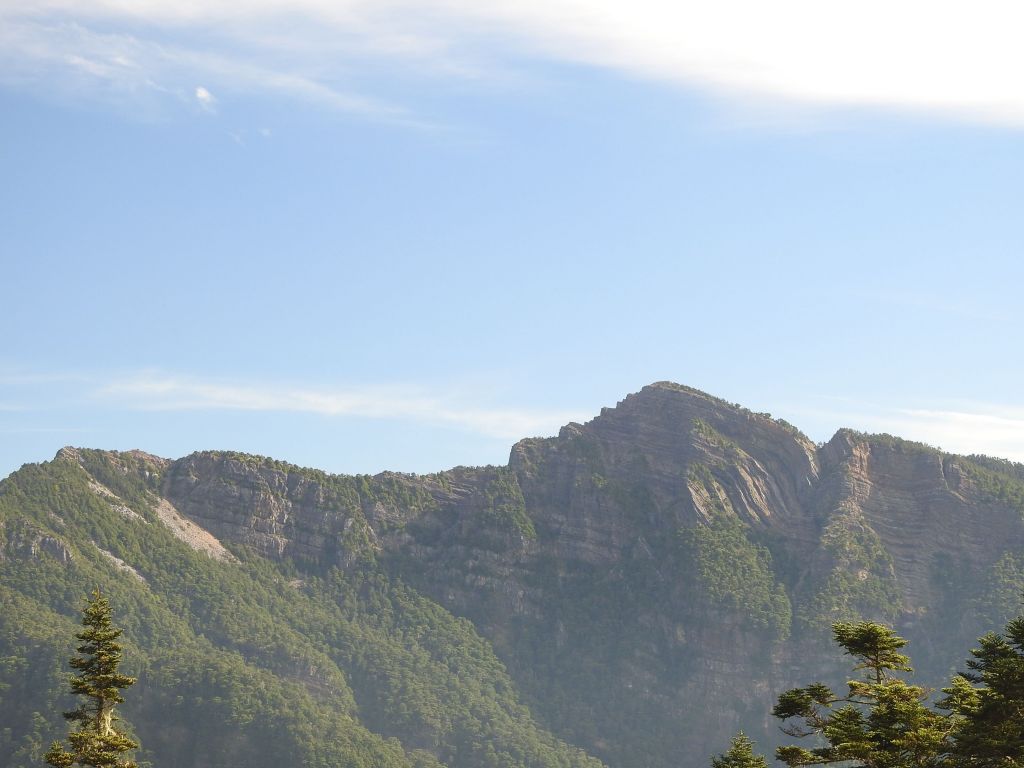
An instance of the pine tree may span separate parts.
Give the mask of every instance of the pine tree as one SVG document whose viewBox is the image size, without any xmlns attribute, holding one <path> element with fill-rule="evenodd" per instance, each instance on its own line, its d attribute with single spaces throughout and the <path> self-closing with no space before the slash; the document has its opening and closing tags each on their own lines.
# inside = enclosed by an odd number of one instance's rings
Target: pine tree
<svg viewBox="0 0 1024 768">
<path fill-rule="evenodd" d="M 75 636 L 83 643 L 76 649 L 80 655 L 71 657 L 69 665 L 79 672 L 71 677 L 71 692 L 85 699 L 76 709 L 64 713 L 64 717 L 77 725 L 78 729 L 68 735 L 70 750 L 55 741 L 45 756 L 47 763 L 55 768 L 68 768 L 73 765 L 90 766 L 97 768 L 136 768 L 136 763 L 123 758 L 123 754 L 138 747 L 137 743 L 115 729 L 114 706 L 124 701 L 119 691 L 135 683 L 135 679 L 117 672 L 122 658 L 122 647 L 116 641 L 123 631 L 112 625 L 111 603 L 96 589 L 87 601 L 82 620 L 83 630 Z"/>
<path fill-rule="evenodd" d="M 783 693 L 772 713 L 779 719 L 796 721 L 783 727 L 783 732 L 795 737 L 815 736 L 825 745 L 809 749 L 794 745 L 781 747 L 776 751 L 777 758 L 792 767 L 842 763 L 853 768 L 902 768 L 936 766 L 942 764 L 950 748 L 950 734 L 959 721 L 957 715 L 942 715 L 924 704 L 928 691 L 891 676 L 894 671 L 911 671 L 908 657 L 899 652 L 907 642 L 888 628 L 872 622 L 833 624 L 835 639 L 845 652 L 858 660 L 853 669 L 864 673 L 861 679 L 848 681 L 848 694 L 839 697 L 826 685 L 818 683 Z"/>
<path fill-rule="evenodd" d="M 1008 624 L 1005 635 L 990 633 L 979 639 L 979 648 L 972 650 L 973 659 L 966 662 L 971 672 L 954 678 L 950 687 L 945 689 L 949 697 L 942 705 L 959 714 L 962 718 L 955 736 L 955 765 L 974 766 L 981 768 L 999 768 L 1024 765 L 1024 617 L 1018 617 Z"/>
<path fill-rule="evenodd" d="M 753 742 L 740 731 L 733 739 L 727 752 L 712 759 L 712 768 L 768 768 L 765 756 L 754 754 L 753 749 Z"/>
</svg>

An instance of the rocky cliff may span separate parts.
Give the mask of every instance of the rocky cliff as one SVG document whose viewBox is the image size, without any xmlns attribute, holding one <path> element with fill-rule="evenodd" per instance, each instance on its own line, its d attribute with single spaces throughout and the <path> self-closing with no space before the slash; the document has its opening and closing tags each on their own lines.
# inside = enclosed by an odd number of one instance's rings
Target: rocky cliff
<svg viewBox="0 0 1024 768">
<path fill-rule="evenodd" d="M 973 636 L 1005 619 L 1016 603 L 1005 596 L 1024 585 L 1024 485 L 1021 467 L 997 460 L 947 455 L 923 445 L 843 430 L 819 447 L 790 425 L 685 387 L 665 382 L 647 386 L 585 424 L 569 424 L 555 437 L 517 442 L 505 467 L 459 468 L 427 477 L 388 473 L 372 477 L 335 476 L 243 454 L 199 453 L 171 462 L 139 454 L 131 462 L 109 455 L 125 474 L 144 472 L 153 501 L 230 550 L 252 552 L 295 569 L 297 580 L 372 563 L 456 615 L 468 618 L 502 659 L 521 694 L 545 728 L 614 766 L 702 765 L 740 726 L 769 743 L 775 737 L 767 714 L 779 690 L 826 674 L 843 675 L 827 637 L 833 620 L 863 617 L 891 622 L 909 637 L 924 678 L 938 680 L 963 659 Z M 34 547 L 62 553 L 60 541 L 36 531 L 7 532 L 8 549 Z"/>
</svg>

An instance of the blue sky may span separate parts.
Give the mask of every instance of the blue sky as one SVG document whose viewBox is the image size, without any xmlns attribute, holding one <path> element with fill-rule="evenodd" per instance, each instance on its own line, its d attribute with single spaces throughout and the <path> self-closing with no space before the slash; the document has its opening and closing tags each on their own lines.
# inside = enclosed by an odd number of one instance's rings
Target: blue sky
<svg viewBox="0 0 1024 768">
<path fill-rule="evenodd" d="M 895 433 L 951 449 L 1024 459 L 1020 213 L 1024 111 L 1014 5 L 983 2 L 966 17 L 951 5 L 781 2 L 769 16 L 757 4 L 730 0 L 711 10 L 685 3 L 463 2 L 133 3 L 95 1 L 0 5 L 0 249 L 6 322 L 0 353 L 0 476 L 66 445 L 145 450 L 172 457 L 211 447 L 249 451 L 338 472 L 432 471 L 458 464 L 502 463 L 517 437 L 551 434 L 655 380 L 672 379 L 790 420 L 820 441 L 842 426 Z"/>
</svg>

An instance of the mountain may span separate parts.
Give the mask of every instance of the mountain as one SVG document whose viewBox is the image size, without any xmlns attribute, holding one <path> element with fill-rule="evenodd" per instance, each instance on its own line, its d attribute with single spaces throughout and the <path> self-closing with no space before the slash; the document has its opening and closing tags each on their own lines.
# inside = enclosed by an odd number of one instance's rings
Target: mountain
<svg viewBox="0 0 1024 768">
<path fill-rule="evenodd" d="M 50 463 L 27 465 L 0 484 L 0 764 L 27 767 L 64 728 L 58 709 L 71 706 L 62 678 L 82 597 L 97 584 L 111 597 L 127 641 L 125 670 L 141 679 L 121 709 L 154 765 L 176 768 L 290 765 L 654 768 L 701 766 L 741 727 L 769 749 L 778 734 L 767 713 L 780 690 L 815 679 L 846 679 L 828 635 L 832 620 L 869 617 L 895 625 L 910 641 L 920 680 L 937 684 L 962 663 L 975 637 L 1017 613 L 1024 584 L 1024 466 L 992 458 L 954 456 L 898 438 L 840 430 L 826 445 L 814 445 L 793 426 L 679 385 L 663 382 L 647 386 L 585 424 L 568 424 L 553 438 L 520 440 L 505 467 L 458 468 L 433 475 L 339 476 L 234 452 L 201 452 L 173 461 L 145 454 L 64 448 Z"/>
</svg>

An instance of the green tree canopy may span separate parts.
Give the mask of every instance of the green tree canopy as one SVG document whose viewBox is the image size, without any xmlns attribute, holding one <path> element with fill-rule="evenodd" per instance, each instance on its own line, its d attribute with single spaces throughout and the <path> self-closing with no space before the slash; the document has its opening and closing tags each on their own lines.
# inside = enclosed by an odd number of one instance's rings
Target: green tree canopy
<svg viewBox="0 0 1024 768">
<path fill-rule="evenodd" d="M 791 767 L 842 763 L 853 768 L 925 768 L 939 765 L 949 751 L 950 733 L 957 720 L 957 716 L 940 713 L 924 704 L 928 691 L 891 676 L 893 672 L 911 671 L 908 657 L 899 652 L 907 643 L 889 628 L 873 622 L 841 622 L 833 625 L 835 641 L 856 660 L 854 670 L 863 672 L 863 678 L 849 681 L 847 695 L 839 696 L 821 682 L 787 691 L 780 696 L 772 714 L 786 722 L 783 732 L 798 738 L 816 736 L 823 745 L 809 749 L 794 745 L 779 747 L 776 757 Z"/>
<path fill-rule="evenodd" d="M 728 751 L 712 759 L 712 768 L 768 768 L 765 757 L 753 752 L 753 742 L 740 731 L 733 739 Z"/>
<path fill-rule="evenodd" d="M 953 679 L 951 686 L 944 690 L 950 695 L 943 704 L 959 714 L 961 718 L 954 739 L 954 753 L 956 764 L 989 768 L 1013 766 L 1024 766 L 1024 617 L 1019 617 L 1008 623 L 1005 635 L 990 633 L 980 638 L 978 648 L 972 651 L 973 658 L 966 663 L 971 672 Z"/>
<path fill-rule="evenodd" d="M 64 717 L 79 727 L 67 736 L 71 750 L 55 741 L 44 757 L 53 768 L 68 768 L 73 765 L 92 766 L 99 768 L 136 768 L 136 763 L 123 758 L 124 754 L 138 747 L 137 743 L 115 729 L 114 705 L 125 701 L 119 692 L 135 683 L 135 679 L 119 673 L 118 668 L 122 659 L 122 647 L 117 641 L 123 631 L 112 625 L 112 611 L 109 601 L 96 589 L 88 600 L 82 618 L 83 630 L 75 636 L 81 643 L 77 649 L 79 655 L 71 657 L 69 665 L 78 672 L 71 677 L 71 693 L 85 698 L 76 709 L 64 713 Z"/>
</svg>

